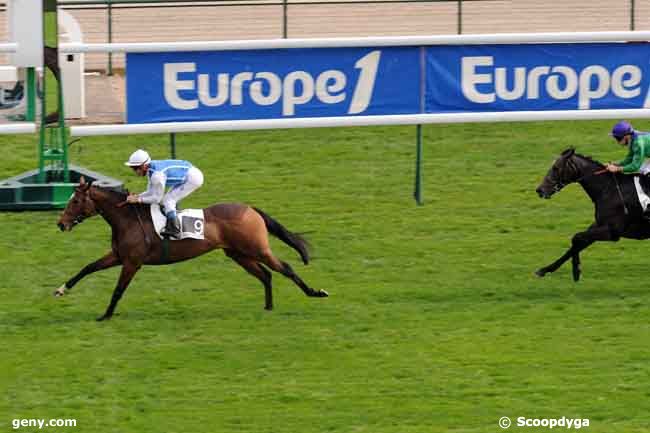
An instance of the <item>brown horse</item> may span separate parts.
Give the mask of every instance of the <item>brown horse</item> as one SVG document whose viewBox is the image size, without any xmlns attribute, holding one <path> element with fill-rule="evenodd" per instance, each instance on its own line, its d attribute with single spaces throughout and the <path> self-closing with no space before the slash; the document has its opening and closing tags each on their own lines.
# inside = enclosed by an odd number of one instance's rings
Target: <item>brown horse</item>
<svg viewBox="0 0 650 433">
<path fill-rule="evenodd" d="M 290 232 L 279 223 L 259 209 L 236 203 L 215 205 L 205 209 L 204 240 L 187 239 L 164 242 L 155 232 L 148 205 L 137 204 L 125 205 L 126 194 L 93 186 L 82 178 L 57 224 L 62 231 L 68 231 L 88 217 L 100 214 L 112 228 L 112 250 L 98 260 L 87 265 L 76 275 L 54 292 L 55 296 L 61 296 L 87 274 L 122 264 L 122 270 L 106 312 L 96 320 L 110 319 L 118 302 L 135 274 L 144 265 L 160 265 L 174 263 L 190 259 L 215 249 L 224 249 L 225 254 L 262 282 L 265 290 L 265 310 L 273 309 L 271 274 L 265 266 L 287 277 L 300 287 L 308 297 L 327 297 L 328 293 L 323 290 L 316 291 L 308 286 L 296 275 L 291 266 L 275 257 L 270 249 L 268 237 L 269 232 L 297 251 L 306 265 L 309 260 L 308 244 L 300 235 Z"/>
</svg>

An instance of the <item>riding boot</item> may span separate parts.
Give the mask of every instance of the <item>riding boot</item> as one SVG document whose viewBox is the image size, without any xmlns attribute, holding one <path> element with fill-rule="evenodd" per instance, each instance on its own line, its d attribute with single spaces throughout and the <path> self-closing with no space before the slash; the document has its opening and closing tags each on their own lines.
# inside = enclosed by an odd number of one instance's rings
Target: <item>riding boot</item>
<svg viewBox="0 0 650 433">
<path fill-rule="evenodd" d="M 167 222 L 165 228 L 161 231 L 161 235 L 165 237 L 178 238 L 180 234 L 180 224 L 177 217 L 168 217 Z"/>
</svg>

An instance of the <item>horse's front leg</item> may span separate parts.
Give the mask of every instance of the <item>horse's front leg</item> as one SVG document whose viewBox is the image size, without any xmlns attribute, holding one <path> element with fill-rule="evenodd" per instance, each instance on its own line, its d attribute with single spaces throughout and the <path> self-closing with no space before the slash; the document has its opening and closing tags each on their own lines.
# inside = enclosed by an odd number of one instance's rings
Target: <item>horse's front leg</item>
<svg viewBox="0 0 650 433">
<path fill-rule="evenodd" d="M 575 234 L 572 239 L 572 246 L 557 260 L 551 264 L 536 271 L 536 275 L 542 277 L 555 271 L 570 258 L 572 258 L 572 271 L 574 281 L 578 281 L 581 273 L 580 268 L 580 260 L 579 256 L 580 252 L 588 247 L 593 243 L 597 241 L 614 241 L 619 239 L 614 235 L 610 226 L 599 226 L 594 223 L 588 230 Z"/>
<path fill-rule="evenodd" d="M 117 304 L 125 291 L 136 272 L 139 270 L 140 266 L 127 262 L 123 264 L 121 273 L 116 287 L 114 291 L 109 305 L 105 313 L 96 320 L 101 321 L 111 318 L 113 314 Z"/>
<path fill-rule="evenodd" d="M 54 296 L 62 296 L 65 294 L 65 290 L 70 289 L 86 276 L 92 273 L 112 267 L 120 264 L 120 260 L 115 253 L 112 251 L 101 258 L 87 265 L 76 275 L 62 285 L 54 292 Z"/>
</svg>

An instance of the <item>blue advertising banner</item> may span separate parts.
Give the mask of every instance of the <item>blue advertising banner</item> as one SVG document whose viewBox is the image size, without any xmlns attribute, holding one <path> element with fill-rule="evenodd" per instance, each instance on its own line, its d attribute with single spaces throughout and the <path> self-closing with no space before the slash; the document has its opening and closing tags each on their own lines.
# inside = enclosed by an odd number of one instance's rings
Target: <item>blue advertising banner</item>
<svg viewBox="0 0 650 433">
<path fill-rule="evenodd" d="M 427 48 L 426 61 L 426 84 L 425 111 L 429 113 L 544 110 L 569 110 L 650 108 L 650 65 L 647 44 L 623 43 L 576 43 L 568 44 L 481 45 L 467 46 L 433 46 Z"/>
<path fill-rule="evenodd" d="M 271 119 L 436 113 L 650 108 L 650 64 L 647 43 L 580 43 L 550 44 L 491 45 L 453 45 L 418 47 L 279 49 L 162 53 L 128 53 L 127 58 L 127 123 L 145 123 L 181 121 Z"/>
<path fill-rule="evenodd" d="M 266 50 L 153 53 L 127 53 L 127 123 L 145 123 L 183 121 L 263 119 L 364 115 L 413 114 L 422 112 L 421 89 L 421 49 L 416 47 L 389 47 L 380 49 L 366 48 L 277 49 Z"/>
</svg>

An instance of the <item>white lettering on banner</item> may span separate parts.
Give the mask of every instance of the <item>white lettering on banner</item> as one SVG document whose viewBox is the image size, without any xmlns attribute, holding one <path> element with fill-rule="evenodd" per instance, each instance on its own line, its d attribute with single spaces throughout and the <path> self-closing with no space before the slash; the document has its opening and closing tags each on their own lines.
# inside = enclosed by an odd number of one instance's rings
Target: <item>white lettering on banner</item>
<svg viewBox="0 0 650 433">
<path fill-rule="evenodd" d="M 242 72 L 244 73 L 239 73 L 234 76 L 231 83 L 231 105 L 243 105 L 243 84 L 248 81 L 252 81 L 253 77 L 253 74 L 249 72 Z"/>
<path fill-rule="evenodd" d="M 513 90 L 511 91 L 507 89 L 506 76 L 506 68 L 496 68 L 496 92 L 503 100 L 515 100 L 520 98 L 526 90 L 526 69 L 518 66 L 515 70 L 515 85 Z"/>
<path fill-rule="evenodd" d="M 348 95 L 346 88 L 350 80 L 343 71 L 331 69 L 323 71 L 315 77 L 308 72 L 300 70 L 290 72 L 283 78 L 272 72 L 240 72 L 231 77 L 229 73 L 207 74 L 196 74 L 196 63 L 164 63 L 164 96 L 167 103 L 172 107 L 179 110 L 194 110 L 200 106 L 217 107 L 228 103 L 232 106 L 245 104 L 245 91 L 248 83 L 248 94 L 252 103 L 261 106 L 268 106 L 282 101 L 282 116 L 294 116 L 296 111 L 296 106 L 307 104 L 315 98 L 326 104 L 337 104 L 345 101 Z M 352 114 L 363 113 L 368 107 L 372 99 L 381 52 L 377 50 L 369 53 L 355 63 L 355 68 L 360 70 L 347 113 Z M 184 98 L 180 92 L 196 90 L 196 96 L 191 97 L 192 93 L 186 93 Z M 182 73 L 186 74 L 182 80 L 178 75 Z"/>
<path fill-rule="evenodd" d="M 550 68 L 546 66 L 541 67 L 536 67 L 532 69 L 528 75 L 527 79 L 528 99 L 539 99 L 539 79 L 540 77 L 549 73 Z"/>
<path fill-rule="evenodd" d="M 607 94 L 610 86 L 610 78 L 608 70 L 601 66 L 593 65 L 584 69 L 579 76 L 579 109 L 590 109 L 590 100 L 601 98 Z M 592 77 L 596 77 L 596 87 L 592 89 L 591 86 Z"/>
<path fill-rule="evenodd" d="M 494 93 L 481 93 L 476 89 L 476 85 L 481 84 L 488 84 L 492 82 L 491 76 L 488 74 L 480 74 L 476 72 L 476 67 L 481 66 L 493 66 L 493 57 L 480 56 L 482 57 L 463 57 L 461 61 L 462 66 L 461 81 L 462 91 L 466 98 L 473 102 L 480 103 L 491 103 L 495 101 L 495 97 Z"/>
<path fill-rule="evenodd" d="M 360 75 L 348 113 L 349 114 L 357 114 L 365 111 L 369 104 L 372 96 L 380 55 L 380 51 L 375 51 L 370 53 L 355 63 L 355 68 L 361 69 Z"/>
<path fill-rule="evenodd" d="M 177 74 L 184 73 L 196 72 L 196 67 L 195 63 L 172 63 L 164 65 L 164 96 L 169 105 L 181 110 L 189 110 L 198 108 L 199 105 L 197 100 L 188 100 L 182 99 L 179 95 L 179 91 L 184 90 L 193 90 L 195 86 L 194 80 L 180 80 Z"/>
<path fill-rule="evenodd" d="M 639 96 L 642 90 L 638 87 L 641 82 L 642 75 L 640 68 L 630 65 L 625 65 L 616 69 L 612 75 L 612 90 L 615 95 L 622 98 L 633 98 Z"/>
<path fill-rule="evenodd" d="M 579 109 L 590 109 L 593 100 L 601 99 L 611 91 L 616 97 L 627 99 L 638 97 L 641 93 L 642 70 L 634 65 L 621 65 L 611 72 L 603 65 L 590 65 L 579 71 L 569 66 L 537 66 L 530 69 L 518 65 L 513 71 L 506 67 L 494 67 L 494 56 L 489 56 L 461 57 L 461 89 L 464 96 L 471 102 L 482 104 L 494 103 L 496 100 L 511 101 L 522 99 L 540 99 L 540 88 L 544 87 L 550 97 L 557 100 L 567 100 L 577 95 Z M 650 107 L 650 88 L 643 107 Z M 482 92 L 479 85 L 493 85 L 493 91 L 489 91 L 489 87 Z M 510 75 L 512 83 L 507 80 Z"/>
<path fill-rule="evenodd" d="M 346 96 L 345 92 L 342 92 L 345 88 L 347 80 L 345 74 L 337 70 L 329 70 L 320 74 L 317 79 L 316 85 L 317 97 L 322 101 L 326 103 L 338 103 L 344 101 Z"/>
<path fill-rule="evenodd" d="M 208 74 L 199 74 L 199 85 L 198 89 L 199 99 L 202 104 L 210 107 L 214 107 L 222 105 L 229 99 L 229 78 L 228 74 L 218 74 L 217 79 L 217 91 L 216 96 L 212 97 L 210 90 L 210 78 Z M 170 105 L 175 106 L 167 97 L 166 99 Z M 167 90 L 167 85 L 164 86 Z"/>
<path fill-rule="evenodd" d="M 562 100 L 571 98 L 577 91 L 578 87 L 578 77 L 576 72 L 572 68 L 564 66 L 556 66 L 550 70 L 554 75 L 550 76 L 546 83 L 546 88 L 550 96 L 555 99 Z M 565 88 L 561 90 L 559 83 L 561 74 L 564 78 L 565 82 Z"/>
<path fill-rule="evenodd" d="M 314 81 L 312 76 L 308 73 L 304 71 L 295 71 L 288 74 L 285 78 L 283 84 L 283 115 L 295 115 L 295 105 L 304 104 L 310 101 L 314 95 Z M 302 94 L 298 95 L 295 94 L 296 88 L 296 83 L 301 83 L 302 90 Z"/>
<path fill-rule="evenodd" d="M 275 103 L 281 99 L 281 93 L 282 84 L 280 78 L 275 74 L 268 72 L 261 72 L 256 74 L 256 80 L 251 84 L 250 91 L 251 98 L 256 104 L 264 106 L 276 104 Z M 269 92 L 266 96 L 262 91 L 262 80 L 266 80 L 268 84 Z"/>
</svg>

